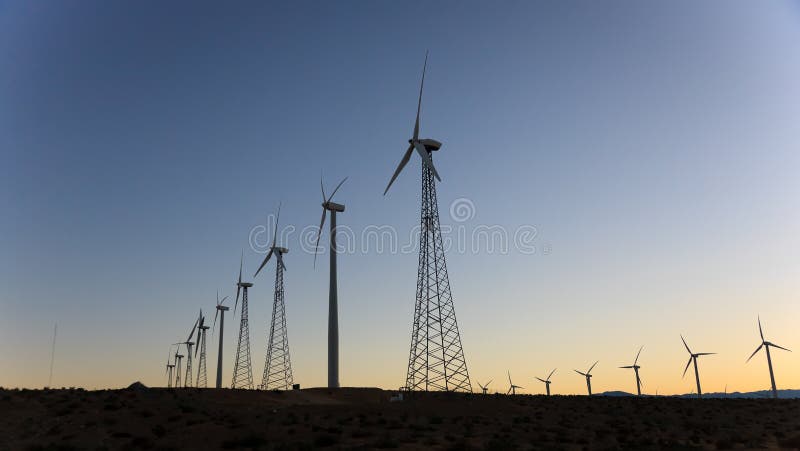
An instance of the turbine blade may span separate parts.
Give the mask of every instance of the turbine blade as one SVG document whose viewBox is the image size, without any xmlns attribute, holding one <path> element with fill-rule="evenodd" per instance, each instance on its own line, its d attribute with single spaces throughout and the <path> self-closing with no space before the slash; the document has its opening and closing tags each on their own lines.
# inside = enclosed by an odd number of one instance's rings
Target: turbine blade
<svg viewBox="0 0 800 451">
<path fill-rule="evenodd" d="M 423 161 L 424 165 L 428 166 L 432 171 L 437 180 L 441 182 L 441 179 L 438 173 L 433 164 L 431 156 L 429 152 L 425 148 L 423 144 L 418 141 L 414 141 L 413 144 L 417 151 L 420 155 Z"/>
<path fill-rule="evenodd" d="M 687 363 L 683 373 L 682 377 L 685 377 L 685 375 L 692 361 L 692 357 L 690 357 Z"/>
<path fill-rule="evenodd" d="M 319 243 L 321 236 L 322 228 L 324 225 L 324 221 L 325 223 L 327 209 L 323 207 L 323 213 L 322 215 L 318 233 L 318 237 L 316 242 L 314 258 L 314 269 L 315 267 L 316 258 L 317 256 L 319 247 Z"/>
<path fill-rule="evenodd" d="M 643 346 L 641 346 L 639 351 L 637 353 L 634 363 L 634 365 L 636 365 L 638 361 L 638 359 L 643 348 Z"/>
<path fill-rule="evenodd" d="M 573 370 L 577 373 L 583 376 L 586 376 L 586 373 L 581 372 L 577 370 Z"/>
<path fill-rule="evenodd" d="M 420 88 L 418 102 L 418 107 L 415 124 L 413 136 L 413 140 L 415 141 L 418 139 L 420 119 L 421 102 L 424 84 L 424 81 L 426 70 L 428 56 L 428 52 L 426 51 L 425 63 L 424 64 L 423 71 Z"/>
<path fill-rule="evenodd" d="M 511 378 L 510 373 L 511 372 L 508 372 L 508 378 L 510 385 L 514 386 L 513 385 Z"/>
<path fill-rule="evenodd" d="M 237 285 L 237 292 L 235 305 L 232 313 L 234 316 L 235 317 L 236 308 L 238 307 L 238 302 L 240 295 L 241 287 Z"/>
<path fill-rule="evenodd" d="M 328 199 L 329 202 L 334 196 L 338 190 L 342 185 L 349 177 L 350 176 L 347 176 L 338 184 Z"/>
<path fill-rule="evenodd" d="M 242 277 L 243 259 L 243 251 L 242 249 L 240 260 L 240 266 L 239 277 L 238 282 L 241 283 L 242 281 Z"/>
<path fill-rule="evenodd" d="M 792 352 L 791 350 L 780 346 L 773 343 L 770 343 L 770 346 L 774 347 L 791 352 Z"/>
<path fill-rule="evenodd" d="M 596 365 L 600 361 L 596 361 L 589 369 L 587 372 L 587 374 L 590 374 L 592 370 Z"/>
<path fill-rule="evenodd" d="M 218 304 L 223 305 L 225 301 L 226 300 L 230 297 L 229 296 L 225 296 L 220 302 L 220 303 Z"/>
<path fill-rule="evenodd" d="M 760 336 L 762 340 L 762 342 L 765 341 L 762 328 L 760 321 L 760 317 L 759 315 L 758 320 L 759 330 Z"/>
<path fill-rule="evenodd" d="M 215 326 L 218 314 L 219 314 L 220 310 L 218 309 L 216 309 L 216 311 L 212 327 L 212 338 L 215 330 Z"/>
<path fill-rule="evenodd" d="M 630 369 L 634 367 L 632 366 L 622 366 L 618 368 L 622 369 Z"/>
<path fill-rule="evenodd" d="M 554 371 L 553 369 L 549 375 L 548 374 L 547 381 L 549 381 L 551 377 L 554 373 L 555 373 L 556 369 L 554 369 Z"/>
<path fill-rule="evenodd" d="M 191 341 L 192 338 L 199 322 L 199 317 L 194 324 L 186 341 L 188 342 Z"/>
<path fill-rule="evenodd" d="M 409 161 L 414 148 L 414 144 L 410 144 L 408 148 L 403 157 L 398 165 L 385 190 L 384 195 L 388 192 L 388 190 L 391 186 L 399 174 Z"/>
<path fill-rule="evenodd" d="M 762 342 L 750 356 L 746 361 L 746 363 L 750 361 L 760 350 L 763 346 L 764 346 Z"/>
<path fill-rule="evenodd" d="M 320 184 L 322 195 L 323 202 L 327 202 L 327 198 L 324 191 L 323 178 L 322 173 L 320 179 Z"/>
<path fill-rule="evenodd" d="M 279 205 L 276 217 L 274 234 L 273 239 L 273 247 L 275 247 L 277 235 L 279 220 L 281 207 L 282 203 L 279 203 Z"/>
<path fill-rule="evenodd" d="M 272 247 L 259 267 L 254 275 L 254 277 L 256 277 L 264 266 L 265 266 L 271 257 L 273 253 Z"/>
<path fill-rule="evenodd" d="M 713 355 L 718 354 L 716 353 L 699 353 L 695 354 L 696 356 Z"/>
<path fill-rule="evenodd" d="M 538 380 L 544 383 L 548 382 L 547 381 L 542 379 L 538 377 L 534 377 Z"/>
<path fill-rule="evenodd" d="M 218 290 L 217 289 L 216 295 L 216 299 L 217 305 L 220 305 L 219 294 Z"/>
<path fill-rule="evenodd" d="M 681 334 L 681 338 L 687 350 L 691 355 L 692 353 L 689 347 L 682 335 Z"/>
</svg>

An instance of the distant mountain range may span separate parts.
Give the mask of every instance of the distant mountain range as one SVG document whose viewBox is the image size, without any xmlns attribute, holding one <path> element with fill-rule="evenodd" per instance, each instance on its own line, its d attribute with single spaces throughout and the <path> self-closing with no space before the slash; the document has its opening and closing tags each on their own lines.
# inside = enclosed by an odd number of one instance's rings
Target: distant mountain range
<svg viewBox="0 0 800 451">
<path fill-rule="evenodd" d="M 743 398 L 747 399 L 768 398 L 772 396 L 771 390 L 761 390 L 763 391 L 745 392 L 715 393 L 704 393 L 703 398 Z M 778 399 L 793 399 L 800 398 L 800 390 L 796 389 L 788 389 L 784 390 L 778 390 Z M 634 394 L 622 391 L 608 391 L 597 394 L 597 396 L 619 397 L 631 396 L 635 396 Z M 689 393 L 690 394 L 672 395 L 658 395 L 646 394 L 642 396 L 652 397 L 657 396 L 662 397 L 695 398 L 697 394 Z"/>
</svg>

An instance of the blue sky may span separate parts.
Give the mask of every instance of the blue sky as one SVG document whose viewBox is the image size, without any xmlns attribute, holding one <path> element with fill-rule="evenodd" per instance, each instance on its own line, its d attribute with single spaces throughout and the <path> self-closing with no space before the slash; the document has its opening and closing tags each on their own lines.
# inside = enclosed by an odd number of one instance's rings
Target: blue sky
<svg viewBox="0 0 800 451">
<path fill-rule="evenodd" d="M 349 175 L 336 200 L 348 205 L 339 222 L 359 231 L 370 225 L 391 225 L 404 235 L 419 221 L 419 163 L 416 156 L 385 197 L 381 194 L 411 135 L 423 57 L 430 49 L 421 134 L 445 143 L 434 159 L 444 181 L 438 187 L 442 224 L 455 225 L 447 210 L 456 198 L 470 199 L 476 212 L 464 227 L 535 225 L 537 254 L 449 253 L 448 267 L 470 372 L 475 380 L 501 379 L 507 368 L 525 378 L 600 361 L 597 389 L 625 389 L 628 375 L 618 370 L 642 344 L 661 392 L 689 390 L 679 376 L 684 360 L 678 334 L 722 353 L 716 361 L 702 362 L 710 380 L 749 390 L 766 385 L 763 363 L 741 365 L 756 343 L 755 316 L 760 313 L 777 343 L 796 348 L 799 227 L 797 176 L 800 108 L 800 8 L 796 2 L 478 2 L 239 3 L 86 1 L 70 4 L 0 1 L 0 205 L 5 213 L 0 221 L 0 339 L 1 386 L 42 386 L 46 381 L 52 325 L 60 323 L 55 384 L 95 387 L 161 383 L 167 345 L 186 335 L 198 308 L 211 311 L 216 290 L 233 294 L 240 250 L 246 248 L 246 273 L 253 273 L 262 256 L 248 248 L 248 233 L 283 201 L 282 222 L 302 229 L 320 220 L 318 177 L 324 172 L 328 186 Z M 417 256 L 368 253 L 340 257 L 342 384 L 396 387 L 404 381 L 413 308 Z M 325 384 L 327 258 L 314 270 L 311 256 L 300 250 L 296 235 L 288 238 L 286 297 L 290 344 L 297 381 L 307 386 Z M 253 360 L 257 380 L 263 366 L 273 264 L 251 293 Z M 790 355 L 779 357 L 778 384 L 789 385 L 800 376 L 800 363 Z M 583 382 L 564 373 L 555 392 L 580 392 Z M 226 365 L 232 366 L 235 330 L 228 321 Z"/>
</svg>

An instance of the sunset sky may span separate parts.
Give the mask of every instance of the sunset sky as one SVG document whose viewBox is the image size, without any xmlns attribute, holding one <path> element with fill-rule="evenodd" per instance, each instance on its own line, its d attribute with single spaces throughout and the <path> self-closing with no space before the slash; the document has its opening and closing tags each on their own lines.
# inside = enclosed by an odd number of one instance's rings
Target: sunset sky
<svg viewBox="0 0 800 451">
<path fill-rule="evenodd" d="M 307 242 L 321 216 L 319 174 L 329 187 L 349 175 L 335 199 L 348 207 L 337 219 L 355 236 L 355 248 L 339 255 L 341 385 L 397 388 L 405 382 L 417 275 L 416 251 L 362 248 L 363 232 L 375 226 L 393 230 L 400 244 L 414 243 L 412 231 L 419 223 L 420 161 L 415 155 L 386 196 L 382 193 L 411 136 L 424 55 L 430 50 L 420 134 L 445 143 L 433 158 L 443 181 L 437 185 L 441 221 L 455 241 L 446 258 L 463 345 L 473 386 L 494 378 L 490 389 L 506 392 L 508 370 L 523 393 L 543 393 L 542 378 L 555 368 L 553 393 L 585 393 L 584 379 L 573 372 L 600 361 L 593 373 L 593 391 L 635 390 L 633 373 L 616 367 L 631 364 L 640 345 L 644 392 L 687 393 L 694 389 L 693 377 L 680 378 L 687 358 L 679 333 L 695 351 L 720 353 L 699 360 L 703 391 L 751 391 L 770 387 L 764 354 L 744 363 L 759 342 L 756 320 L 760 314 L 768 340 L 800 352 L 800 276 L 800 2 L 721 1 L 295 2 L 124 2 L 118 1 L 44 2 L 0 1 L 0 387 L 41 387 L 47 384 L 53 326 L 59 323 L 53 386 L 122 387 L 138 380 L 149 386 L 165 385 L 164 365 L 170 343 L 185 339 L 201 307 L 211 322 L 216 292 L 234 296 L 240 253 L 244 248 L 246 280 L 255 282 L 250 297 L 251 344 L 255 384 L 261 380 L 273 291 L 274 262 L 252 280 L 263 253 L 261 228 L 282 201 L 287 320 L 295 382 L 307 387 L 326 385 L 328 262 L 324 252 L 315 267 Z M 778 388 L 800 388 L 800 353 L 772 352 Z M 230 386 L 239 314 L 226 316 L 224 386 Z M 489 229 L 510 237 L 507 253 L 470 239 Z M 514 245 L 519 230 L 536 232 L 526 250 Z M 209 382 L 216 368 L 216 338 L 209 346 Z"/>
</svg>

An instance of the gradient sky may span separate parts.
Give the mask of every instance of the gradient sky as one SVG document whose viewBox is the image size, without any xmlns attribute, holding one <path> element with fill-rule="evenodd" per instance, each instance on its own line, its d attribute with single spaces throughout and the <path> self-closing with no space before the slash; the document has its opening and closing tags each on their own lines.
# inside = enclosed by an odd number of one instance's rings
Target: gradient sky
<svg viewBox="0 0 800 451">
<path fill-rule="evenodd" d="M 372 224 L 393 226 L 405 237 L 419 220 L 419 160 L 416 155 L 385 198 L 381 194 L 411 135 L 423 55 L 430 50 L 421 133 L 445 143 L 434 159 L 444 181 L 437 186 L 443 225 L 455 225 L 448 208 L 459 197 L 472 201 L 476 214 L 463 227 L 535 225 L 537 254 L 450 251 L 447 261 L 463 344 L 473 382 L 494 379 L 493 388 L 504 390 L 507 369 L 528 394 L 544 390 L 534 379 L 555 367 L 553 393 L 584 393 L 584 380 L 573 372 L 598 360 L 593 389 L 634 391 L 633 375 L 615 367 L 630 364 L 640 344 L 646 346 L 640 360 L 645 392 L 684 393 L 694 388 L 692 378 L 680 379 L 687 356 L 678 336 L 683 333 L 695 350 L 721 353 L 700 360 L 704 391 L 766 389 L 768 377 L 764 355 L 744 364 L 758 343 L 756 316 L 761 314 L 769 340 L 799 349 L 800 153 L 800 6 L 797 2 L 695 1 L 437 2 L 290 2 L 84 2 L 0 1 L 0 376 L 0 386 L 41 387 L 47 383 L 53 323 L 59 327 L 53 386 L 120 387 L 136 381 L 163 386 L 167 345 L 186 337 L 199 307 L 212 314 L 216 289 L 231 296 L 243 247 L 248 279 L 264 256 L 249 248 L 249 233 L 283 201 L 282 223 L 302 229 L 320 220 L 318 178 L 323 171 L 329 186 L 349 175 L 336 199 L 348 206 L 338 221 L 358 231 Z M 343 255 L 339 259 L 341 374 L 342 385 L 396 388 L 404 383 L 415 294 L 417 255 L 372 252 Z M 327 257 L 314 270 L 311 255 L 301 252 L 296 235 L 287 239 L 286 303 L 295 382 L 318 387 L 326 382 Z M 264 364 L 274 265 L 254 280 L 250 309 L 254 377 L 258 384 Z M 800 388 L 800 355 L 774 352 L 778 387 Z M 237 330 L 227 316 L 224 385 L 230 384 Z M 216 352 L 209 348 L 209 376 L 215 370 Z"/>
</svg>

